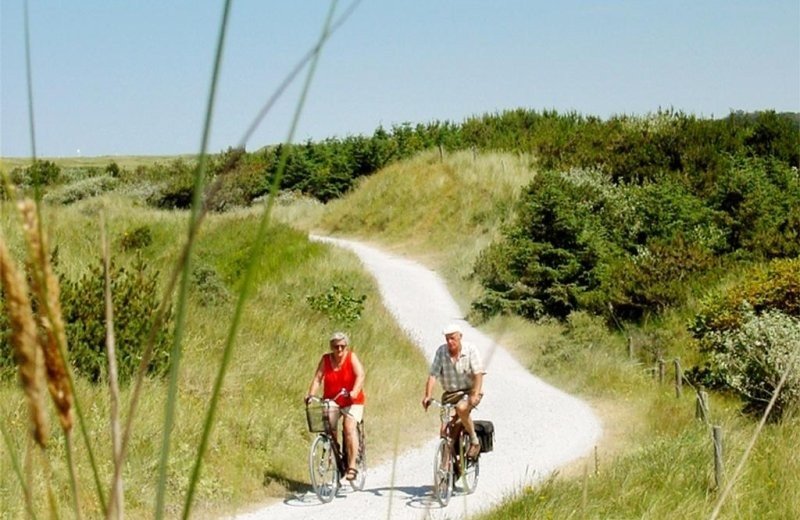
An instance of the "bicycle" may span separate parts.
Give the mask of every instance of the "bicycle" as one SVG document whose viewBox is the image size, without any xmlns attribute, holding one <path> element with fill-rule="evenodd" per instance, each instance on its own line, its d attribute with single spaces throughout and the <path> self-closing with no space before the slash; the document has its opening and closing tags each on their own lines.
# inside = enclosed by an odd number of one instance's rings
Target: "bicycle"
<svg viewBox="0 0 800 520">
<path fill-rule="evenodd" d="M 344 432 L 342 427 L 342 446 L 337 439 L 337 434 L 330 420 L 330 413 L 333 408 L 338 406 L 334 400 L 341 395 L 346 395 L 347 391 L 343 390 L 333 399 L 323 399 L 316 397 L 311 397 L 306 404 L 306 412 L 309 431 L 318 434 L 311 443 L 309 455 L 309 471 L 312 488 L 321 502 L 326 503 L 331 502 L 341 486 L 340 481 L 347 469 L 347 447 L 344 441 Z M 357 423 L 357 431 L 359 446 L 356 461 L 357 477 L 349 483 L 356 492 L 363 490 L 366 477 L 366 469 L 365 425 L 363 420 Z"/>
<path fill-rule="evenodd" d="M 469 494 L 473 493 L 477 487 L 480 468 L 480 462 L 479 455 L 473 459 L 465 456 L 470 445 L 470 438 L 455 412 L 456 404 L 443 403 L 431 398 L 430 403 L 439 407 L 441 424 L 440 433 L 440 438 L 434 459 L 434 481 L 433 492 L 435 497 L 442 507 L 447 507 L 457 480 L 461 479 L 464 491 Z M 467 399 L 466 393 L 461 399 Z"/>
</svg>

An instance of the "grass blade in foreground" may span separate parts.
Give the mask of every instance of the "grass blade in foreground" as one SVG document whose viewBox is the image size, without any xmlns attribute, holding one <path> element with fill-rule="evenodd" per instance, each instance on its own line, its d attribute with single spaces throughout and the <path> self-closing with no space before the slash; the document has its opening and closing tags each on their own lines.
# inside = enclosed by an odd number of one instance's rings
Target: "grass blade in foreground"
<svg viewBox="0 0 800 520">
<path fill-rule="evenodd" d="M 189 517 L 197 481 L 199 477 L 205 451 L 213 425 L 217 404 L 224 379 L 232 354 L 233 346 L 238 330 L 245 303 L 251 294 L 256 262 L 262 255 L 266 233 L 269 223 L 269 217 L 276 195 L 277 190 L 288 159 L 288 147 L 284 147 L 278 169 L 272 184 L 270 196 L 263 213 L 245 272 L 231 325 L 227 336 L 222 359 L 212 394 L 204 426 L 201 440 L 195 460 L 195 464 L 190 480 L 182 517 L 185 520 Z M 295 111 L 287 142 L 291 144 L 301 114 L 310 85 L 314 75 L 323 43 L 329 35 L 331 21 L 338 1 L 334 0 L 331 5 L 315 55 L 310 67 L 306 81 Z"/>
<path fill-rule="evenodd" d="M 169 383 L 165 414 L 165 418 L 157 490 L 155 518 L 163 519 L 166 487 L 166 477 L 171 433 L 174 420 L 177 392 L 177 384 L 182 346 L 183 329 L 185 325 L 191 258 L 196 230 L 195 224 L 199 219 L 201 212 L 201 203 L 207 159 L 206 153 L 210 131 L 217 84 L 220 70 L 231 0 L 225 0 L 217 45 L 202 139 L 199 162 L 196 170 L 185 260 L 183 265 L 177 305 L 176 320 L 170 363 Z"/>
</svg>

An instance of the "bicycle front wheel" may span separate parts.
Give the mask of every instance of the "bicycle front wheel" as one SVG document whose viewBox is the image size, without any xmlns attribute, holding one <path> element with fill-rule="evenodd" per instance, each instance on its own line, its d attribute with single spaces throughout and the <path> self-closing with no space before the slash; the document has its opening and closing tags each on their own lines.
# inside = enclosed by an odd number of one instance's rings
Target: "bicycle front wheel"
<svg viewBox="0 0 800 520">
<path fill-rule="evenodd" d="M 438 502 L 444 507 L 448 504 L 452 494 L 453 480 L 453 468 L 448 439 L 441 439 L 436 451 L 434 462 L 434 476 L 433 493 Z"/>
<path fill-rule="evenodd" d="M 337 492 L 339 479 L 338 470 L 330 439 L 324 435 L 320 435 L 316 437 L 312 443 L 309 456 L 309 474 L 312 487 L 321 502 L 326 503 L 330 502 Z"/>
</svg>

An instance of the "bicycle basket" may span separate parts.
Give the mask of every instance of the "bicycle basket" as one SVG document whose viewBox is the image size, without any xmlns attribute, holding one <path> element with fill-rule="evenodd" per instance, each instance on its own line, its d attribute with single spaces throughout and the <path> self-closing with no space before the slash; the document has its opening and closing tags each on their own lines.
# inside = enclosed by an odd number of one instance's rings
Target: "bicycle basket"
<svg viewBox="0 0 800 520">
<path fill-rule="evenodd" d="M 306 417 L 309 431 L 313 433 L 326 432 L 325 418 L 324 414 L 326 413 L 322 404 L 317 402 L 310 402 L 306 408 Z"/>
</svg>

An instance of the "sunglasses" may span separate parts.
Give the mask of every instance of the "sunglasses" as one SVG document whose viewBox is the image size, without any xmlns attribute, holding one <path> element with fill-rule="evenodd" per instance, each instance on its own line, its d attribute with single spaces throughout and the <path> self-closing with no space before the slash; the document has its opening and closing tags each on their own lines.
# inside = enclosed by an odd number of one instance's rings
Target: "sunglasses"
<svg viewBox="0 0 800 520">
<path fill-rule="evenodd" d="M 339 344 L 337 345 L 331 345 L 331 350 L 336 350 L 348 348 L 346 344 Z"/>
</svg>

